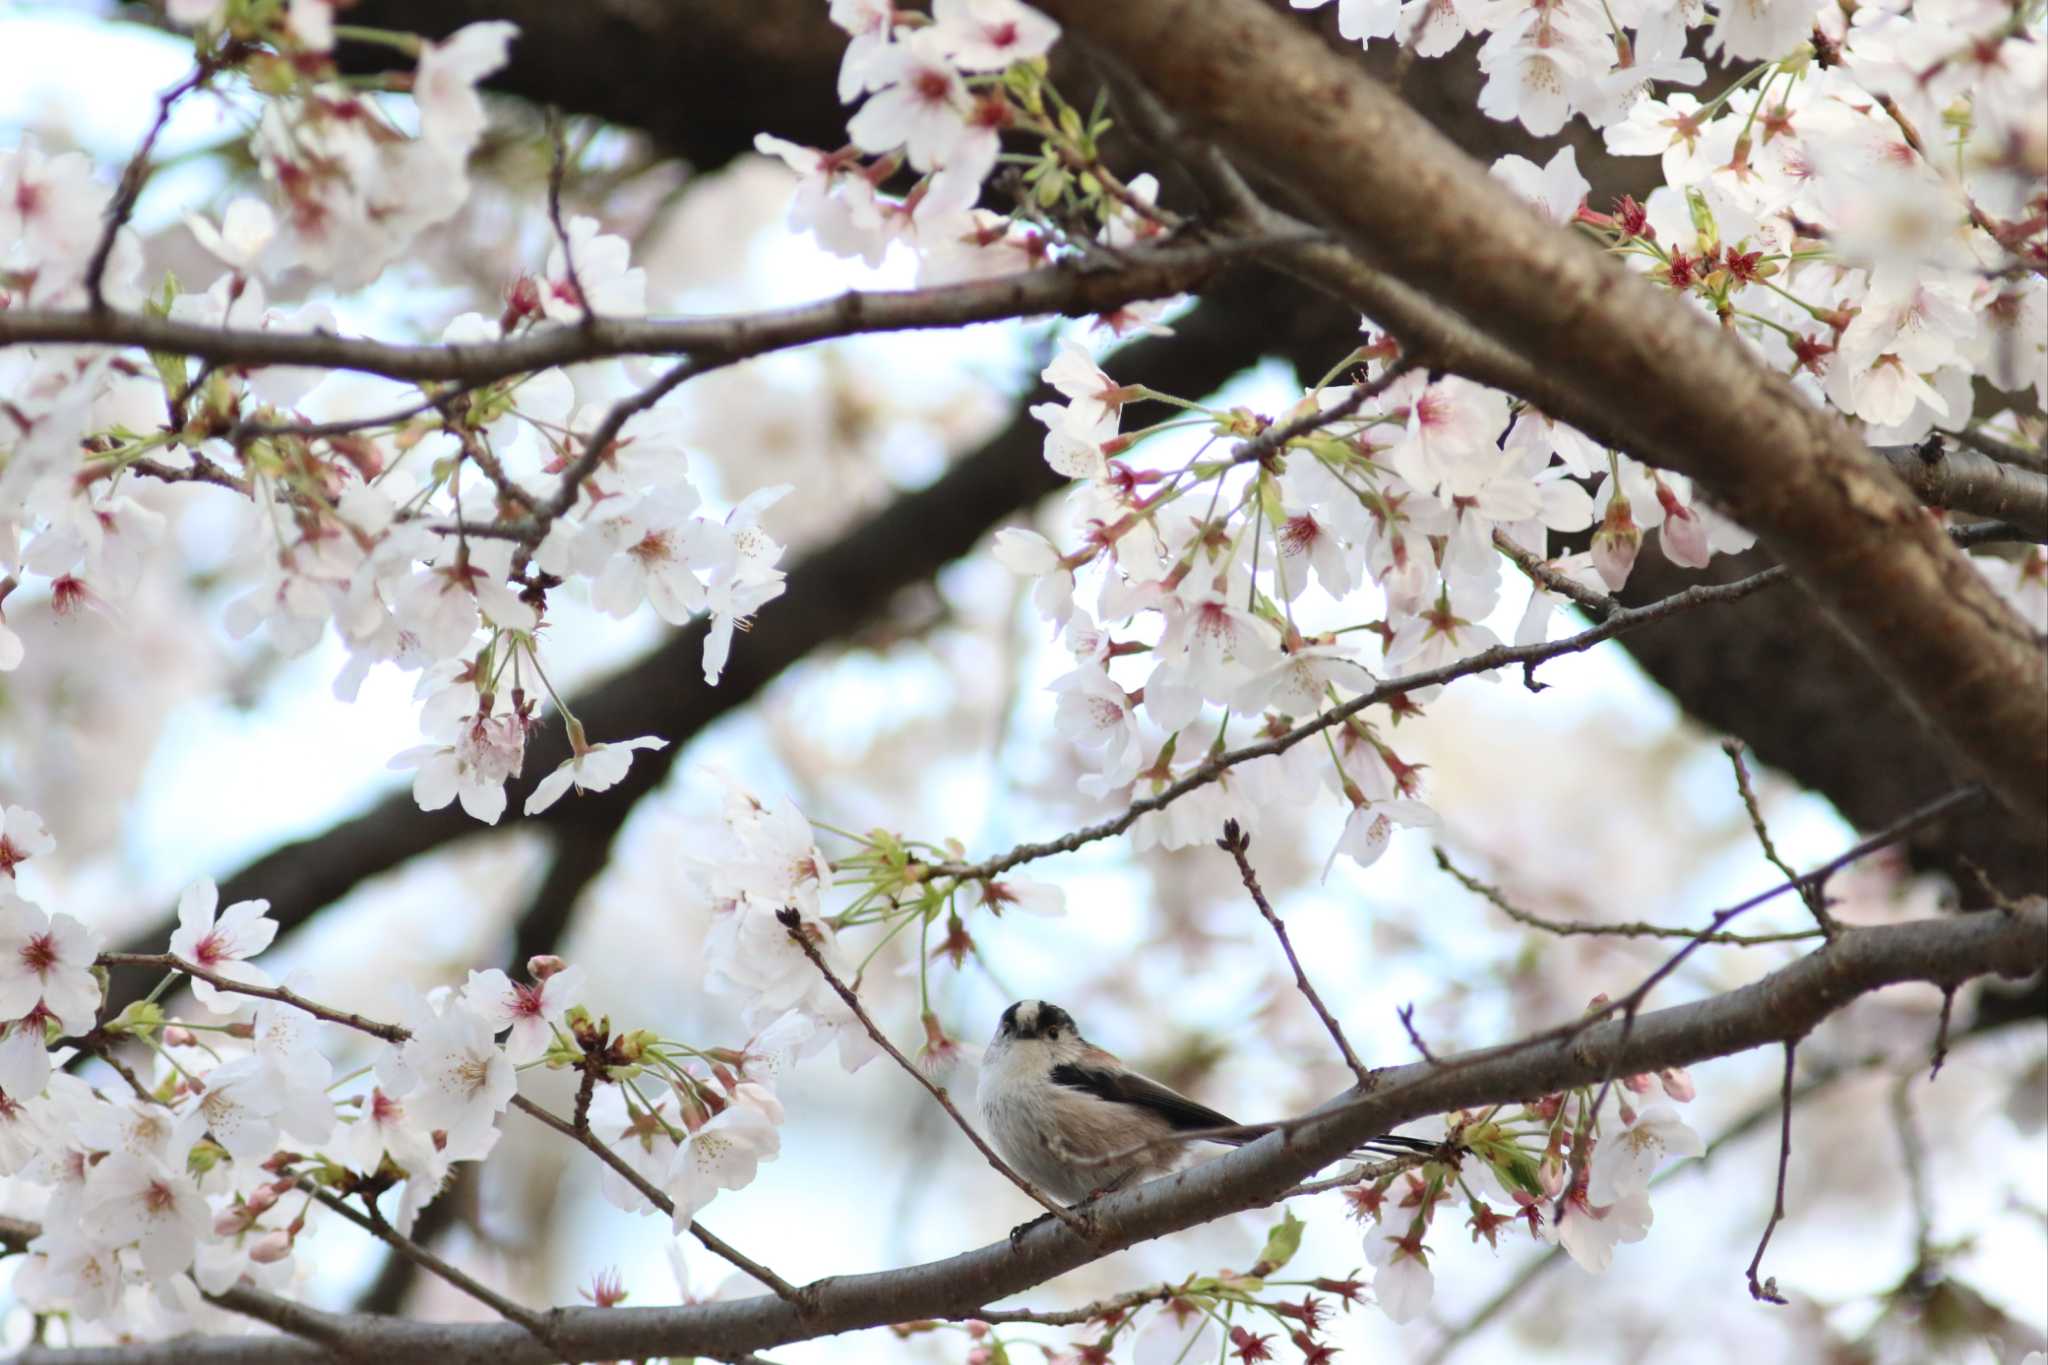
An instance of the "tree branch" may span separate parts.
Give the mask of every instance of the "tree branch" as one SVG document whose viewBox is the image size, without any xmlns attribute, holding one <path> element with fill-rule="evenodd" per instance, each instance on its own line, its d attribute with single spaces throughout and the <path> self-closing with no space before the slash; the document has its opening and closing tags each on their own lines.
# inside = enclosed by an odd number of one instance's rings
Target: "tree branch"
<svg viewBox="0 0 2048 1365">
<path fill-rule="evenodd" d="M 668 749 L 640 754 L 623 781 L 607 791 L 558 802 L 542 815 L 513 821 L 577 840 L 608 839 L 638 801 L 663 781 L 691 736 L 749 700 L 786 667 L 832 641 L 845 639 L 885 615 L 900 588 L 929 579 L 946 563 L 970 550 L 993 523 L 1066 485 L 1042 459 L 1043 427 L 1021 410 L 1011 424 L 929 486 L 902 496 L 833 542 L 806 553 L 790 569 L 786 594 L 734 651 L 719 687 L 677 687 L 675 678 L 695 675 L 707 627 L 700 622 L 684 628 L 627 670 L 570 700 L 591 735 L 657 733 L 673 741 Z M 1245 338 L 1254 336 L 1290 358 L 1316 363 L 1355 336 L 1356 318 L 1320 309 L 1297 289 L 1242 275 L 1227 278 L 1167 336 L 1142 339 L 1117 351 L 1118 371 L 1130 381 L 1185 392 L 1209 393 L 1252 359 Z M 446 844 L 492 834 L 454 807 L 426 813 L 404 791 L 392 793 L 365 812 L 301 840 L 283 844 L 221 881 L 222 903 L 265 897 L 282 929 L 290 930 L 370 877 Z M 511 808 L 517 810 L 535 781 L 570 756 L 566 736 L 559 726 L 541 730 L 528 747 L 526 777 L 507 785 Z M 123 945 L 138 954 L 158 951 L 175 924 L 169 916 Z M 128 978 L 117 978 L 109 1002 L 115 1012 L 142 993 Z"/>
<path fill-rule="evenodd" d="M 499 1365 L 659 1355 L 739 1355 L 835 1333 L 915 1319 L 957 1318 L 1129 1245 L 1279 1199 L 1305 1175 L 1351 1151 L 1360 1140 L 1418 1117 L 1464 1107 L 1516 1102 L 1595 1082 L 1612 1071 L 1632 1073 L 1693 1064 L 1802 1036 L 1827 1016 L 1863 994 L 1900 982 L 1957 980 L 1990 973 L 2018 977 L 2048 967 L 2048 902 L 2011 913 L 1993 912 L 1843 932 L 1832 944 L 1752 984 L 1720 996 L 1643 1015 L 1625 1041 L 1619 1022 L 1597 1025 L 1576 1038 L 1529 1048 L 1496 1049 L 1442 1068 L 1419 1063 L 1386 1071 L 1378 1095 L 1339 1097 L 1334 1109 L 1282 1135 L 1272 1134 L 1214 1161 L 1107 1197 L 1092 1209 L 1093 1241 L 1052 1222 L 1033 1228 L 1014 1249 L 1006 1240 L 939 1261 L 876 1273 L 828 1278 L 806 1287 L 809 1313 L 772 1296 L 680 1308 L 560 1309 L 553 1323 L 561 1354 L 552 1355 L 522 1329 L 510 1324 L 443 1324 L 348 1316 L 352 1339 L 379 1356 Z M 63 1352 L 32 1350 L 21 1359 L 83 1365 L 280 1365 L 331 1359 L 323 1347 L 289 1338 L 236 1338 L 133 1345 Z"/>
<path fill-rule="evenodd" d="M 1282 244 L 1287 238 L 1266 237 L 1133 250 L 1113 269 L 1062 266 L 912 291 L 846 292 L 825 301 L 751 313 L 667 320 L 603 317 L 584 325 L 545 326 L 495 342 L 406 344 L 312 332 L 262 331 L 216 327 L 136 314 L 13 310 L 0 311 L 0 347 L 25 344 L 134 346 L 245 367 L 291 365 L 366 372 L 404 380 L 479 384 L 552 367 L 631 355 L 688 355 L 702 367 L 731 363 L 771 351 L 852 335 L 932 328 L 1047 314 L 1082 316 L 1195 290 L 1232 262 Z"/>
<path fill-rule="evenodd" d="M 2041 542 L 2048 542 L 2048 475 L 2002 462 L 1979 450 L 1953 447 L 1932 438 L 1915 446 L 1872 447 L 1873 452 L 1885 460 L 1920 500 L 1930 506 L 2013 522 Z"/>
<path fill-rule="evenodd" d="M 1361 1089 L 1371 1086 L 1371 1076 L 1350 1045 L 1340 1024 L 1327 1008 L 1305 975 L 1284 925 L 1267 900 L 1248 857 L 1250 838 L 1234 820 L 1226 822 L 1218 847 L 1232 856 L 1247 891 L 1277 937 L 1295 977 L 1297 987 L 1320 1019 Z"/>
<path fill-rule="evenodd" d="M 997 1154 L 954 1105 L 946 1091 L 908 1059 L 875 1023 L 853 991 L 835 975 L 804 928 L 797 910 L 787 909 L 778 914 L 778 921 L 876 1044 L 905 1072 L 924 1088 L 992 1168 L 1076 1234 L 1086 1237 L 1086 1221 L 1026 1179 Z"/>
<path fill-rule="evenodd" d="M 1299 194 L 1363 257 L 1476 324 L 1539 370 L 1540 385 L 1518 391 L 1545 411 L 1635 455 L 1697 478 L 1799 577 L 1841 629 L 2015 813 L 2048 817 L 2048 662 L 2027 628 L 1927 520 L 1894 474 L 1868 453 L 1840 418 L 1815 407 L 1744 345 L 1707 324 L 1687 302 L 1627 274 L 1581 239 L 1537 224 L 1527 207 L 1396 97 L 1286 18 L 1253 0 L 1133 0 L 1117 5 L 1045 0 L 1044 9 L 1113 53 L 1155 92 L 1175 92 L 1188 124 Z"/>
</svg>

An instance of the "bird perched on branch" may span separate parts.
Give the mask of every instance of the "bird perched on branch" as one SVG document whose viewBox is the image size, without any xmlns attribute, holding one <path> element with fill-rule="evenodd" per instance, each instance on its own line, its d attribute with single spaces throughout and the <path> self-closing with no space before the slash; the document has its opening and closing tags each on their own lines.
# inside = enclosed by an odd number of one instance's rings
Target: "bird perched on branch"
<svg viewBox="0 0 2048 1365">
<path fill-rule="evenodd" d="M 1040 1000 L 1016 1001 L 1005 1010 L 981 1066 L 978 1098 L 988 1136 L 1015 1170 L 1053 1197 L 1071 1204 L 1171 1170 L 1180 1160 L 1186 1144 L 1172 1140 L 1177 1134 L 1230 1146 L 1242 1145 L 1272 1130 L 1273 1124 L 1243 1125 L 1127 1067 L 1117 1056 L 1083 1039 L 1068 1011 Z M 1444 1144 L 1395 1135 L 1372 1139 L 1360 1150 L 1397 1153 L 1438 1152 Z"/>
</svg>

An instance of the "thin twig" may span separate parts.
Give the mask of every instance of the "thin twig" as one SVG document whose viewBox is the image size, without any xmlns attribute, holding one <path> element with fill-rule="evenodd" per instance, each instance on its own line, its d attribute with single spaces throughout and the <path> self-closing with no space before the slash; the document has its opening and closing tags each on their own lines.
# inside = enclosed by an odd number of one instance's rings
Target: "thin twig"
<svg viewBox="0 0 2048 1365">
<path fill-rule="evenodd" d="M 1947 1058 L 1953 1007 L 1958 987 L 1952 984 L 1945 984 L 1942 988 L 1942 1001 L 1934 1044 L 1932 1050 L 1929 1074 L 1930 1081 L 1937 1078 Z"/>
<path fill-rule="evenodd" d="M 89 259 L 83 281 L 92 314 L 99 315 L 109 311 L 103 295 L 103 279 L 119 232 L 129 221 L 148 176 L 148 162 L 156 142 L 168 120 L 173 108 L 184 96 L 208 83 L 216 69 L 212 57 L 202 55 L 194 68 L 184 79 L 159 94 L 157 113 L 151 125 L 126 166 L 115 193 L 106 208 L 104 227 Z"/>
<path fill-rule="evenodd" d="M 1788 1039 L 1783 1043 L 1784 1061 L 1781 1107 L 1780 1147 L 1773 1209 L 1747 1271 L 1748 1288 L 1754 1299 L 1782 1306 L 1789 1301 L 1779 1292 L 1775 1275 L 1759 1283 L 1758 1271 L 1775 1228 L 1785 1215 L 1785 1193 L 1792 1146 L 1792 1125 L 1797 1039 Z"/>
<path fill-rule="evenodd" d="M 512 1096 L 511 1105 L 572 1141 L 586 1148 L 630 1184 L 659 1211 L 673 1217 L 675 1204 L 668 1195 L 587 1130 L 579 1132 L 575 1125 L 521 1095 Z M 777 1297 L 801 1307 L 808 1302 L 803 1292 L 767 1267 L 751 1259 L 693 1220 L 687 1229 L 707 1249 L 759 1282 Z"/>
<path fill-rule="evenodd" d="M 364 1199 L 366 1212 L 360 1212 L 310 1178 L 302 1178 L 296 1185 L 322 1205 L 389 1245 L 395 1252 L 507 1319 L 521 1326 L 549 1348 L 554 1350 L 553 1329 L 547 1315 L 536 1313 L 489 1288 L 443 1258 L 404 1235 L 390 1224 L 372 1199 Z"/>
<path fill-rule="evenodd" d="M 1839 855 L 1750 899 L 1714 914 L 1706 931 L 1719 931 L 1734 918 L 1791 890 L 1804 896 L 1808 887 L 1820 888 L 1833 873 L 1875 851 L 1897 842 L 1919 828 L 1987 795 L 1985 787 L 1973 781 L 1926 804 Z M 1576 1032 L 1619 1011 L 1621 1018 L 1622 1043 L 1625 1047 L 1641 1009 L 1651 992 L 1707 940 L 1698 936 L 1677 951 L 1620 1000 L 1588 1014 L 1574 1026 Z M 1576 1188 L 1583 1176 L 1588 1153 L 1582 1147 L 1575 1149 L 1566 1191 Z M 1595 1095 L 1590 1111 L 1597 1114 L 1618 1077 L 1616 1067 L 1612 1065 Z M 1558 1216 L 1562 1217 L 1564 1196 L 1560 1196 Z"/>
<path fill-rule="evenodd" d="M 1709 925 L 1628 994 L 1568 1022 L 1528 1036 L 1504 1047 L 1485 1050 L 1440 1062 L 1442 1072 L 1456 1071 L 1528 1050 L 1577 1038 L 1595 1025 L 1620 1015 L 1621 1032 L 1593 1106 L 1596 1111 L 1613 1085 L 1640 1009 L 1650 993 L 1715 932 L 1738 916 L 1794 890 L 1805 880 L 1823 881 L 1843 867 L 1904 838 L 1917 829 L 1987 795 L 1983 785 L 1973 781 L 1925 804 L 1884 829 L 1794 880 L 1788 880 L 1713 915 Z M 1365 1103 L 1383 1104 L 1431 1076 L 1378 1089 L 1371 1094 L 1319 1111 L 1319 1115 Z M 1583 1172 L 1577 1161 L 1564 1189 L 1574 1189 Z M 1835 944 L 1829 943 L 1804 960 L 1814 960 Z"/>
<path fill-rule="evenodd" d="M 580 281 L 569 235 L 563 223 L 561 212 L 561 194 L 566 162 L 566 147 L 562 120 L 559 110 L 549 107 L 546 116 L 546 126 L 552 150 L 547 190 L 547 205 L 550 222 L 563 252 L 566 277 L 582 315 L 579 325 L 587 330 L 594 327 L 597 320 L 595 311 Z"/>
<path fill-rule="evenodd" d="M 1329 407 L 1312 410 L 1287 421 L 1273 424 L 1233 449 L 1231 463 L 1265 462 L 1277 455 L 1287 444 L 1350 417 L 1416 367 L 1416 360 L 1411 356 L 1402 356 L 1389 364 L 1378 377 L 1365 384 L 1355 385 L 1347 395 Z"/>
<path fill-rule="evenodd" d="M 1397 1017 L 1402 1024 L 1411 1043 L 1423 1061 L 1431 1065 L 1438 1065 L 1438 1059 L 1421 1036 L 1414 1022 L 1415 1006 L 1410 1003 L 1397 1008 Z"/>
<path fill-rule="evenodd" d="M 1783 569 L 1773 568 L 1731 583 L 1697 585 L 1645 606 L 1622 609 L 1586 630 L 1560 640 L 1528 645 L 1498 645 L 1446 665 L 1392 679 L 1272 739 L 1216 754 L 1153 796 L 1135 800 L 1120 815 L 1046 842 L 1021 844 L 1003 854 L 975 863 L 945 862 L 928 866 L 926 875 L 956 878 L 963 881 L 991 879 L 1016 866 L 1121 834 L 1139 819 L 1216 780 L 1229 769 L 1257 758 L 1279 754 L 1372 706 L 1418 690 L 1510 666 L 1536 664 L 1589 649 L 1619 634 L 1702 606 L 1738 600 L 1786 579 Z"/>
<path fill-rule="evenodd" d="M 1322 1022 L 1361 1089 L 1369 1087 L 1372 1077 L 1351 1047 L 1338 1021 L 1327 1008 L 1303 971 L 1284 924 L 1273 909 L 1262 889 L 1248 857 L 1250 839 L 1235 820 L 1228 820 L 1216 845 L 1233 857 L 1244 885 L 1259 911 L 1273 930 L 1294 973 L 1297 987 Z"/>
<path fill-rule="evenodd" d="M 1549 1269 L 1569 1259 L 1569 1254 L 1561 1245 L 1552 1245 L 1527 1262 L 1477 1309 L 1454 1326 L 1416 1365 L 1445 1365 L 1462 1344 L 1499 1315 Z M 1711 1160 L 1729 1146 L 1751 1135 L 1780 1110 L 1780 1098 L 1774 1094 L 1767 1102 L 1755 1106 L 1707 1142 L 1699 1158 L 1668 1167 L 1653 1178 L 1651 1188 L 1710 1169 Z M 1796 1099 L 1805 1099 L 1843 1079 L 1879 1067 L 1887 1060 L 1882 1054 L 1874 1054 L 1857 1061 L 1824 1067 L 1810 1074 L 1796 1091 Z"/>
<path fill-rule="evenodd" d="M 1778 853 L 1771 838 L 1743 756 L 1744 746 L 1739 739 L 1725 738 L 1720 746 L 1731 763 L 1740 796 L 1754 833 L 1767 860 L 1788 878 L 1797 878 L 1797 873 Z M 1827 908 L 1825 898 L 1816 886 L 1809 883 L 1801 886 L 1800 895 L 1824 935 L 1831 938 L 1839 931 L 1839 926 Z"/>
<path fill-rule="evenodd" d="M 833 972 L 803 926 L 800 914 L 791 907 L 778 912 L 778 921 L 868 1033 L 869 1037 L 932 1096 L 992 1167 L 1084 1240 L 1090 1235 L 1085 1220 L 1050 1197 L 1016 1171 L 994 1151 L 958 1111 L 945 1091 L 902 1053 L 872 1019 L 855 994 Z"/>
<path fill-rule="evenodd" d="M 1544 590 L 1567 598 L 1587 612 L 1592 620 L 1599 622 L 1622 606 L 1616 600 L 1585 585 L 1560 572 L 1551 564 L 1517 543 L 1502 530 L 1496 529 L 1492 536 L 1493 544 Z"/>
<path fill-rule="evenodd" d="M 1900 1074 L 1892 1088 L 1891 1112 L 1900 1145 L 1901 1161 L 1906 1180 L 1915 1229 L 1915 1267 L 1925 1267 L 1931 1261 L 1934 1251 L 1934 1206 L 1927 1177 L 1925 1145 L 1917 1128 L 1912 1111 L 1910 1090 L 1913 1082 L 1913 1072 Z"/>
<path fill-rule="evenodd" d="M 1559 936 L 1603 936 L 1633 938 L 1669 938 L 1695 940 L 1707 943 L 1749 946 L 1805 940 L 1821 936 L 1818 929 L 1759 934 L 1712 932 L 1676 926 L 1663 926 L 1641 921 L 1609 924 L 1595 921 L 1569 921 L 1549 918 L 1515 906 L 1500 889 L 1481 881 L 1454 865 L 1440 845 L 1433 850 L 1439 868 L 1516 922 Z"/>
<path fill-rule="evenodd" d="M 535 515 L 543 524 L 568 513 L 574 506 L 582 485 L 611 453 L 613 444 L 626 422 L 639 413 L 652 408 L 677 387 L 712 367 L 692 359 L 679 362 L 668 369 L 647 387 L 613 405 L 595 431 L 586 439 L 582 453 L 563 473 L 555 496 Z"/>
<path fill-rule="evenodd" d="M 1163 1285 L 1130 1291 L 1072 1309 L 1061 1310 L 1007 1309 L 980 1309 L 962 1316 L 962 1320 L 978 1321 L 993 1325 L 1030 1324 L 1045 1326 L 1074 1326 L 1107 1319 L 1153 1302 L 1163 1302 L 1185 1292 L 1185 1286 Z"/>
<path fill-rule="evenodd" d="M 1363 1164 L 1342 1175 L 1298 1184 L 1282 1192 L 1273 1202 L 1325 1192 L 1382 1179 L 1428 1164 L 1437 1158 L 1429 1154 L 1417 1152 L 1388 1157 L 1381 1161 Z"/>
<path fill-rule="evenodd" d="M 222 991 L 287 1004 L 319 1019 L 344 1026 L 393 1043 L 404 1043 L 412 1036 L 410 1031 L 398 1025 L 382 1023 L 358 1014 L 322 1006 L 283 986 L 257 986 L 233 980 L 171 954 L 149 954 L 106 952 L 97 956 L 97 965 L 109 967 L 142 967 L 178 972 L 205 982 Z"/>
</svg>

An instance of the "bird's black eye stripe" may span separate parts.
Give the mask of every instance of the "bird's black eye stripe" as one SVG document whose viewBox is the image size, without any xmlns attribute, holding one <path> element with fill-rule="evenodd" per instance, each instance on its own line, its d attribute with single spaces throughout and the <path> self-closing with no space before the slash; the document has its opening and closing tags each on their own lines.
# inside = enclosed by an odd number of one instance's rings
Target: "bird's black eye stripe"
<svg viewBox="0 0 2048 1365">
<path fill-rule="evenodd" d="M 1001 1032 L 1008 1035 L 1016 1035 L 1018 1016 L 1022 1002 L 1015 1002 L 1003 1012 L 999 1022 L 999 1027 Z"/>
</svg>

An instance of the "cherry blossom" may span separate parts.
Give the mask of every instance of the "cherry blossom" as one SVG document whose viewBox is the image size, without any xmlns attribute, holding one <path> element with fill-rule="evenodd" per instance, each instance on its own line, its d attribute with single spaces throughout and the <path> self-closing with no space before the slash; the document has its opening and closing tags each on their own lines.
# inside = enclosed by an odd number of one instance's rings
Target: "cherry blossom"
<svg viewBox="0 0 2048 1365">
<path fill-rule="evenodd" d="M 722 1190 L 737 1190 L 752 1182 L 762 1161 L 775 1159 L 781 1144 L 776 1125 L 781 1111 L 760 1088 L 741 1086 L 742 1093 L 721 1112 L 690 1132 L 675 1154 L 664 1185 L 674 1201 L 674 1225 L 678 1235 L 686 1231 L 690 1222 Z"/>
<path fill-rule="evenodd" d="M 170 937 L 170 951 L 175 956 L 230 980 L 257 986 L 270 986 L 271 976 L 245 961 L 267 949 L 276 935 L 278 924 L 268 917 L 268 900 L 247 900 L 230 905 L 216 917 L 219 890 L 210 879 L 200 879 L 183 892 L 178 907 L 179 928 Z M 208 1009 L 225 1013 L 239 1006 L 243 1000 L 196 976 L 190 983 L 194 996 Z"/>
<path fill-rule="evenodd" d="M 208 1235 L 211 1220 L 206 1202 L 190 1177 L 155 1158 L 127 1152 L 114 1152 L 94 1166 L 88 1178 L 80 1225 L 86 1233 L 109 1245 L 135 1244 L 146 1272 L 155 1279 L 164 1280 L 191 1266 L 201 1239 Z"/>
<path fill-rule="evenodd" d="M 34 812 L 20 806 L 10 805 L 0 809 L 0 875 L 12 880 L 19 866 L 30 858 L 51 853 L 56 849 L 56 841 L 48 833 L 40 817 Z"/>
<path fill-rule="evenodd" d="M 1562 1246 L 1577 1265 L 1590 1273 L 1603 1273 L 1611 1266 L 1616 1244 L 1643 1240 L 1654 1217 L 1646 1194 L 1640 1192 L 1624 1195 L 1608 1205 L 1592 1205 L 1582 1187 L 1566 1197 L 1562 1214 L 1553 1218 L 1546 1207 L 1538 1232 L 1547 1243 Z"/>
<path fill-rule="evenodd" d="M 573 784 L 578 791 L 597 792 L 608 790 L 625 777 L 634 751 L 666 749 L 668 741 L 658 737 L 644 736 L 626 741 L 582 745 L 566 760 L 537 784 L 524 805 L 525 815 L 536 815 L 552 806 Z"/>
<path fill-rule="evenodd" d="M 1398 1324 L 1410 1322 L 1427 1310 L 1434 1294 L 1434 1278 L 1426 1259 L 1428 1248 L 1422 1245 L 1418 1232 L 1401 1235 L 1382 1229 L 1368 1235 L 1365 1245 L 1366 1261 L 1378 1268 L 1373 1280 L 1375 1300 L 1391 1320 Z"/>
<path fill-rule="evenodd" d="M 1097 663 L 1086 663 L 1048 685 L 1059 696 L 1054 721 L 1055 731 L 1086 751 L 1098 751 L 1099 771 L 1095 779 L 1084 779 L 1084 787 L 1098 786 L 1105 792 L 1128 784 L 1135 777 L 1142 759 L 1141 741 L 1129 697 Z"/>
<path fill-rule="evenodd" d="M 581 1000 L 585 980 L 582 968 L 570 966 L 531 983 L 515 983 L 501 970 L 471 971 L 462 993 L 462 1007 L 483 1019 L 494 1031 L 511 1028 L 503 1048 L 514 1065 L 538 1059 L 550 1046 L 568 1008 Z"/>
<path fill-rule="evenodd" d="M 1651 1175 L 1665 1159 L 1702 1155 L 1704 1148 L 1701 1138 L 1668 1105 L 1657 1104 L 1643 1110 L 1630 1125 L 1602 1137 L 1588 1166 L 1587 1199 L 1595 1205 L 1611 1205 L 1646 1192 Z"/>
<path fill-rule="evenodd" d="M 1018 0 L 934 0 L 933 16 L 941 50 L 964 71 L 998 71 L 1016 62 L 1042 58 L 1049 52 L 1061 31 L 1055 22 Z"/>
<path fill-rule="evenodd" d="M 880 153 L 903 147 L 913 167 L 927 172 L 948 163 L 972 132 L 966 118 L 971 102 L 964 81 L 945 53 L 946 35 L 938 29 L 924 29 L 906 41 L 891 43 L 870 59 L 865 77 L 875 91 L 848 122 L 848 131 L 854 143 L 867 152 Z"/>
<path fill-rule="evenodd" d="M 12 890 L 11 885 L 0 885 L 0 1020 L 14 1020 L 40 1007 L 69 1032 L 80 1033 L 91 1028 L 102 996 L 91 970 L 101 944 L 101 935 L 67 914 L 50 915 Z"/>
<path fill-rule="evenodd" d="M 517 1085 L 511 1057 L 494 1042 L 494 1022 L 462 1003 L 437 1011 L 422 1006 L 413 1012 L 413 1035 L 402 1047 L 403 1061 L 416 1078 L 416 1084 L 402 1096 L 408 1116 L 429 1128 L 446 1131 L 451 1151 L 473 1146 L 493 1128 L 497 1116 L 508 1104 Z"/>
</svg>

